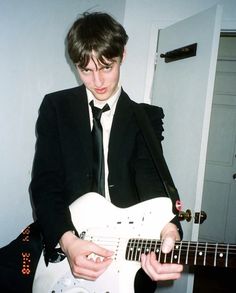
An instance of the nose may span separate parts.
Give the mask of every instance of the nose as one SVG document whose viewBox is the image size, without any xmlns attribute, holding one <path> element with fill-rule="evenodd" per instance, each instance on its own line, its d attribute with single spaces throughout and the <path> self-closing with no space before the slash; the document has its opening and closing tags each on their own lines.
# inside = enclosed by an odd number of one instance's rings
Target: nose
<svg viewBox="0 0 236 293">
<path fill-rule="evenodd" d="M 103 80 L 101 72 L 99 70 L 95 70 L 97 71 L 94 71 L 94 83 L 95 87 L 101 87 L 103 83 Z"/>
</svg>

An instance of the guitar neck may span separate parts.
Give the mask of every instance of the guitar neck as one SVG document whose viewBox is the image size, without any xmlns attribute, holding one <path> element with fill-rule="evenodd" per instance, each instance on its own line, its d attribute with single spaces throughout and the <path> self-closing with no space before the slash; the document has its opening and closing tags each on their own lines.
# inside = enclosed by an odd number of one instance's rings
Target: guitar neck
<svg viewBox="0 0 236 293">
<path fill-rule="evenodd" d="M 148 253 L 152 251 L 156 253 L 158 261 L 162 263 L 174 263 L 187 265 L 208 266 L 234 268 L 236 267 L 236 245 L 215 243 L 211 243 L 180 241 L 176 241 L 174 249 L 170 253 L 166 254 L 161 252 L 162 248 L 162 242 L 157 240 L 143 239 L 129 239 L 126 250 L 126 260 L 136 261 L 140 261 L 141 255 L 143 253 Z"/>
</svg>

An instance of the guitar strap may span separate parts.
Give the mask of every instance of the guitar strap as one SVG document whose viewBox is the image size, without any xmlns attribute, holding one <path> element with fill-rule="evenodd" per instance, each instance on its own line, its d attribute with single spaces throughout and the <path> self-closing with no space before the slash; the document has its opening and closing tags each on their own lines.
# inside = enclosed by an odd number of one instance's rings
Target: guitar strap
<svg viewBox="0 0 236 293">
<path fill-rule="evenodd" d="M 157 138 L 152 125 L 142 105 L 143 104 L 135 104 L 134 110 L 138 125 L 142 132 L 143 136 L 152 158 L 156 169 L 160 177 L 165 189 L 166 193 L 172 201 L 173 205 L 173 211 L 176 215 L 179 211 L 180 201 L 178 192 L 175 186 L 167 165 L 161 147 L 160 143 Z"/>
</svg>

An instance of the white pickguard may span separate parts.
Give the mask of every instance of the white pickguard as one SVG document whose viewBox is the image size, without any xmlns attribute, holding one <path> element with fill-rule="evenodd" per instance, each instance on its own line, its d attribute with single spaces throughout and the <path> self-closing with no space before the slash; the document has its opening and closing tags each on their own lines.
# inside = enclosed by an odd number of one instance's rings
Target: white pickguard
<svg viewBox="0 0 236 293">
<path fill-rule="evenodd" d="M 165 224 L 169 222 L 174 216 L 172 212 L 172 203 L 170 199 L 164 197 L 148 200 L 128 208 L 119 208 L 110 203 L 103 197 L 95 193 L 88 193 L 74 202 L 70 207 L 73 222 L 78 232 L 85 232 L 85 239 L 90 240 L 98 244 L 115 252 L 112 263 L 106 271 L 95 281 L 89 281 L 73 277 L 67 259 L 59 263 L 50 263 L 46 268 L 43 255 L 42 254 L 36 272 L 33 287 L 33 293 L 57 293 L 61 292 L 72 293 L 134 293 L 133 285 L 135 275 L 140 266 L 140 262 L 129 261 L 125 260 L 125 254 L 128 241 L 131 238 L 141 238 L 158 239 L 161 231 Z"/>
</svg>

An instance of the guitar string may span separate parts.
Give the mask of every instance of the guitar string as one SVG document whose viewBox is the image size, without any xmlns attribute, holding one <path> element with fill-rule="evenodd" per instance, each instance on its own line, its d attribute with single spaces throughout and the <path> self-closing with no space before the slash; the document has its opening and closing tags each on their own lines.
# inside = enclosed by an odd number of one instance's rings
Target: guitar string
<svg viewBox="0 0 236 293">
<path fill-rule="evenodd" d="M 128 241 L 132 239 L 133 240 L 139 241 L 142 240 L 145 244 L 150 242 L 154 242 L 153 246 L 157 241 L 157 243 L 161 243 L 161 240 L 151 239 L 147 239 L 135 237 L 129 238 L 125 237 L 121 237 L 113 236 L 115 237 L 97 236 L 90 236 L 86 235 L 86 239 L 87 238 L 90 240 L 96 239 L 98 241 L 104 241 L 105 238 L 105 241 L 114 241 L 116 242 L 120 240 L 124 240 Z M 190 245 L 194 247 L 197 245 L 200 246 L 201 244 L 204 248 L 206 244 L 210 247 L 211 244 L 212 248 L 213 248 L 217 245 L 222 247 L 226 247 L 230 244 L 230 248 L 234 249 L 235 248 L 236 250 L 236 244 L 217 243 L 209 242 L 196 242 L 192 241 L 191 240 Z M 187 246 L 189 241 L 184 241 L 176 241 L 176 245 L 183 243 L 182 244 L 182 245 L 186 244 Z M 95 238 L 98 237 L 100 238 Z"/>
<path fill-rule="evenodd" d="M 224 243 L 198 242 L 192 242 L 184 241 L 177 241 L 175 244 L 175 251 L 176 249 L 177 251 L 176 246 L 181 245 L 181 251 L 185 251 L 194 252 L 196 251 L 196 246 L 198 246 L 197 250 L 204 249 L 207 244 L 207 253 L 214 253 L 217 246 L 218 253 L 222 252 L 223 249 L 228 249 L 230 253 L 231 254 L 232 254 L 236 253 L 236 244 L 229 244 L 229 245 Z M 128 242 L 131 239 L 135 239 L 133 240 L 138 241 L 142 240 L 142 246 L 146 244 L 146 246 L 152 242 L 154 242 L 154 243 L 150 245 L 156 247 L 157 244 L 161 245 L 161 241 L 159 240 L 154 239 L 132 238 L 128 239 L 124 237 L 110 237 L 102 236 L 98 238 L 93 237 L 95 236 L 90 236 L 90 238 L 87 234 L 87 238 L 89 238 L 89 240 L 101 245 L 108 247 L 119 246 L 119 243 L 124 240 Z M 133 246 L 131 247 L 136 248 L 141 246 L 134 242 Z"/>
<path fill-rule="evenodd" d="M 115 260 L 121 256 L 128 260 L 140 262 L 142 253 L 148 253 L 151 251 L 157 253 L 158 261 L 164 263 L 176 263 L 200 265 L 216 266 L 216 264 L 225 267 L 236 266 L 230 261 L 235 261 L 234 257 L 236 256 L 236 245 L 232 243 L 231 248 L 228 244 L 220 243 L 210 243 L 183 241 L 177 241 L 174 248 L 170 253 L 166 254 L 161 251 L 162 241 L 155 239 L 131 238 L 127 239 L 127 237 L 108 237 L 104 236 L 98 237 L 91 236 L 90 239 L 86 239 L 115 252 L 112 258 Z M 181 247 L 181 250 L 178 248 Z"/>
</svg>

